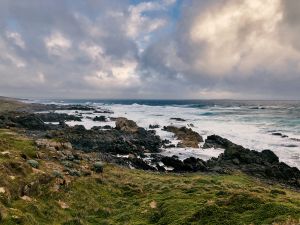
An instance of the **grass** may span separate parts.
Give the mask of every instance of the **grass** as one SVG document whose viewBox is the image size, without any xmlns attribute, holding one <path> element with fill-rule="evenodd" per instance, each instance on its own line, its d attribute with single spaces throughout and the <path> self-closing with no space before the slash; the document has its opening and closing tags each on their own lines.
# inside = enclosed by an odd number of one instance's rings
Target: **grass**
<svg viewBox="0 0 300 225">
<path fill-rule="evenodd" d="M 1 97 L 0 95 L 0 113 L 3 112 L 8 111 L 12 111 L 20 109 L 27 106 L 26 105 L 26 104 L 11 98 Z"/>
<path fill-rule="evenodd" d="M 7 130 L 1 130 L 0 128 L 0 153 L 3 152 L 9 151 L 11 153 L 15 153 L 24 154 L 28 157 L 33 159 L 36 155 L 36 151 L 38 149 L 34 146 L 34 142 L 14 133 L 11 132 Z M 0 161 L 1 159 L 1 153 L 0 155 Z"/>
<path fill-rule="evenodd" d="M 113 165 L 105 165 L 103 176 L 94 174 L 88 177 L 70 178 L 71 182 L 58 191 L 53 190 L 55 180 L 40 186 L 38 191 L 30 196 L 32 201 L 24 200 L 14 194 L 22 184 L 33 182 L 38 179 L 41 175 L 28 168 L 21 158 L 13 158 L 0 161 L 0 165 L 12 160 L 20 162 L 27 173 L 23 176 L 19 176 L 17 171 L 0 172 L 1 178 L 0 185 L 10 190 L 10 200 L 0 198 L 0 210 L 2 217 L 1 224 L 63 224 L 67 225 L 86 224 L 200 224 L 300 224 L 300 193 L 277 185 L 268 185 L 244 174 L 238 173 L 231 175 L 218 175 L 197 173 L 193 174 L 168 174 L 126 169 Z M 36 151 L 33 142 L 14 134 L 8 133 L 4 130 L 0 130 L 0 152 L 4 149 L 19 153 L 24 151 L 28 154 Z M 6 179 L 10 179 L 8 175 L 14 175 L 19 177 L 12 182 L 2 182 Z M 46 167 L 46 163 L 41 163 L 41 170 L 49 173 Z M 60 205 L 61 201 L 67 206 L 64 210 Z"/>
</svg>

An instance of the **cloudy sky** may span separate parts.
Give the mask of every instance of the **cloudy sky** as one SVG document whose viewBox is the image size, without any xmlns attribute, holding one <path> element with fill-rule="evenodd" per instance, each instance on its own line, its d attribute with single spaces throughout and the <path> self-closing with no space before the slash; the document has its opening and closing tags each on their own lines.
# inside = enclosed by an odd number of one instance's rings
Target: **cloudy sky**
<svg viewBox="0 0 300 225">
<path fill-rule="evenodd" d="M 0 0 L 0 95 L 22 97 L 51 98 L 169 98 L 191 98 L 196 99 L 207 98 L 266 99 L 300 99 L 300 0 L 143 0 L 21 0 Z"/>
</svg>

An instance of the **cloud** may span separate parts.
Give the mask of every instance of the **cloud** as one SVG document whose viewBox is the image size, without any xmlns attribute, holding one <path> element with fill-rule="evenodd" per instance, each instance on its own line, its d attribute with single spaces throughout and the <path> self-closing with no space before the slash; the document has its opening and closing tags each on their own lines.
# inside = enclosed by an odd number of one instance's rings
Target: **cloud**
<svg viewBox="0 0 300 225">
<path fill-rule="evenodd" d="M 63 52 L 71 48 L 72 46 L 72 42 L 61 34 L 60 32 L 54 32 L 54 33 L 44 39 L 45 45 L 49 52 L 51 54 L 59 56 L 59 55 L 63 54 Z"/>
<path fill-rule="evenodd" d="M 177 26 L 176 31 L 168 37 L 157 42 L 145 52 L 143 60 L 144 65 L 150 73 L 164 74 L 160 77 L 167 77 L 174 82 L 185 79 L 189 86 L 198 87 L 200 97 L 209 97 L 211 92 L 230 93 L 232 97 L 243 98 L 268 98 L 272 97 L 279 98 L 298 98 L 295 94 L 300 92 L 292 84 L 299 84 L 300 60 L 299 42 L 295 41 L 299 31 L 300 25 L 296 11 L 300 9 L 299 1 L 267 0 L 230 0 L 226 1 L 214 1 L 205 4 L 201 1 L 192 1 L 186 5 L 183 15 Z M 278 88 L 281 83 L 282 87 Z"/>
<path fill-rule="evenodd" d="M 214 0 L 210 1 L 196 0 L 177 1 L 173 0 L 146 0 L 142 1 L 122 0 L 89 0 L 85 2 L 78 0 L 57 0 L 42 2 L 37 0 L 19 1 L 2 0 L 0 6 L 0 95 L 26 96 L 31 97 L 137 98 L 299 98 L 300 75 L 300 45 L 298 39 L 300 32 L 299 0 Z"/>
</svg>

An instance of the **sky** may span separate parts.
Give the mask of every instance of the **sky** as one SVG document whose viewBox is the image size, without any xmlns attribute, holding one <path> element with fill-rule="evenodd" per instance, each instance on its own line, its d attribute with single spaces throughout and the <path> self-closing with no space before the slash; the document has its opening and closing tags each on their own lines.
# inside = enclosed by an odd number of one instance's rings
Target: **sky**
<svg viewBox="0 0 300 225">
<path fill-rule="evenodd" d="M 0 0 L 0 95 L 5 96 L 32 98 L 74 98 L 175 99 L 300 99 L 300 0 L 143 0 L 24 0 L 20 1 Z"/>
</svg>

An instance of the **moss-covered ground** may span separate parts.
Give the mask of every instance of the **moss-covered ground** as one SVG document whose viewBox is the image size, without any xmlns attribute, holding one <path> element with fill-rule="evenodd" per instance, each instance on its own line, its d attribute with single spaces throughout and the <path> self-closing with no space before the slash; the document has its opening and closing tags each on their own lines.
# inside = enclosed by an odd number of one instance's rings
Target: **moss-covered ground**
<svg viewBox="0 0 300 225">
<path fill-rule="evenodd" d="M 35 158 L 37 151 L 33 141 L 8 130 L 0 130 L 0 224 L 8 225 L 17 224 L 39 225 L 44 224 L 159 224 L 226 224 L 230 225 L 237 224 L 300 224 L 300 193 L 278 185 L 270 185 L 241 173 L 229 175 L 205 174 L 201 173 L 189 174 L 171 174 L 148 172 L 123 168 L 113 165 L 105 165 L 103 174 L 92 174 L 91 176 L 71 178 L 69 183 L 58 190 L 54 188 L 55 179 L 50 182 L 45 182 L 39 185 L 38 190 L 32 192 L 30 196 L 22 196 L 21 190 L 24 185 L 34 183 L 40 176 L 51 173 L 46 161 L 36 159 L 40 164 L 39 170 L 32 169 L 26 162 L 25 158 Z"/>
</svg>

